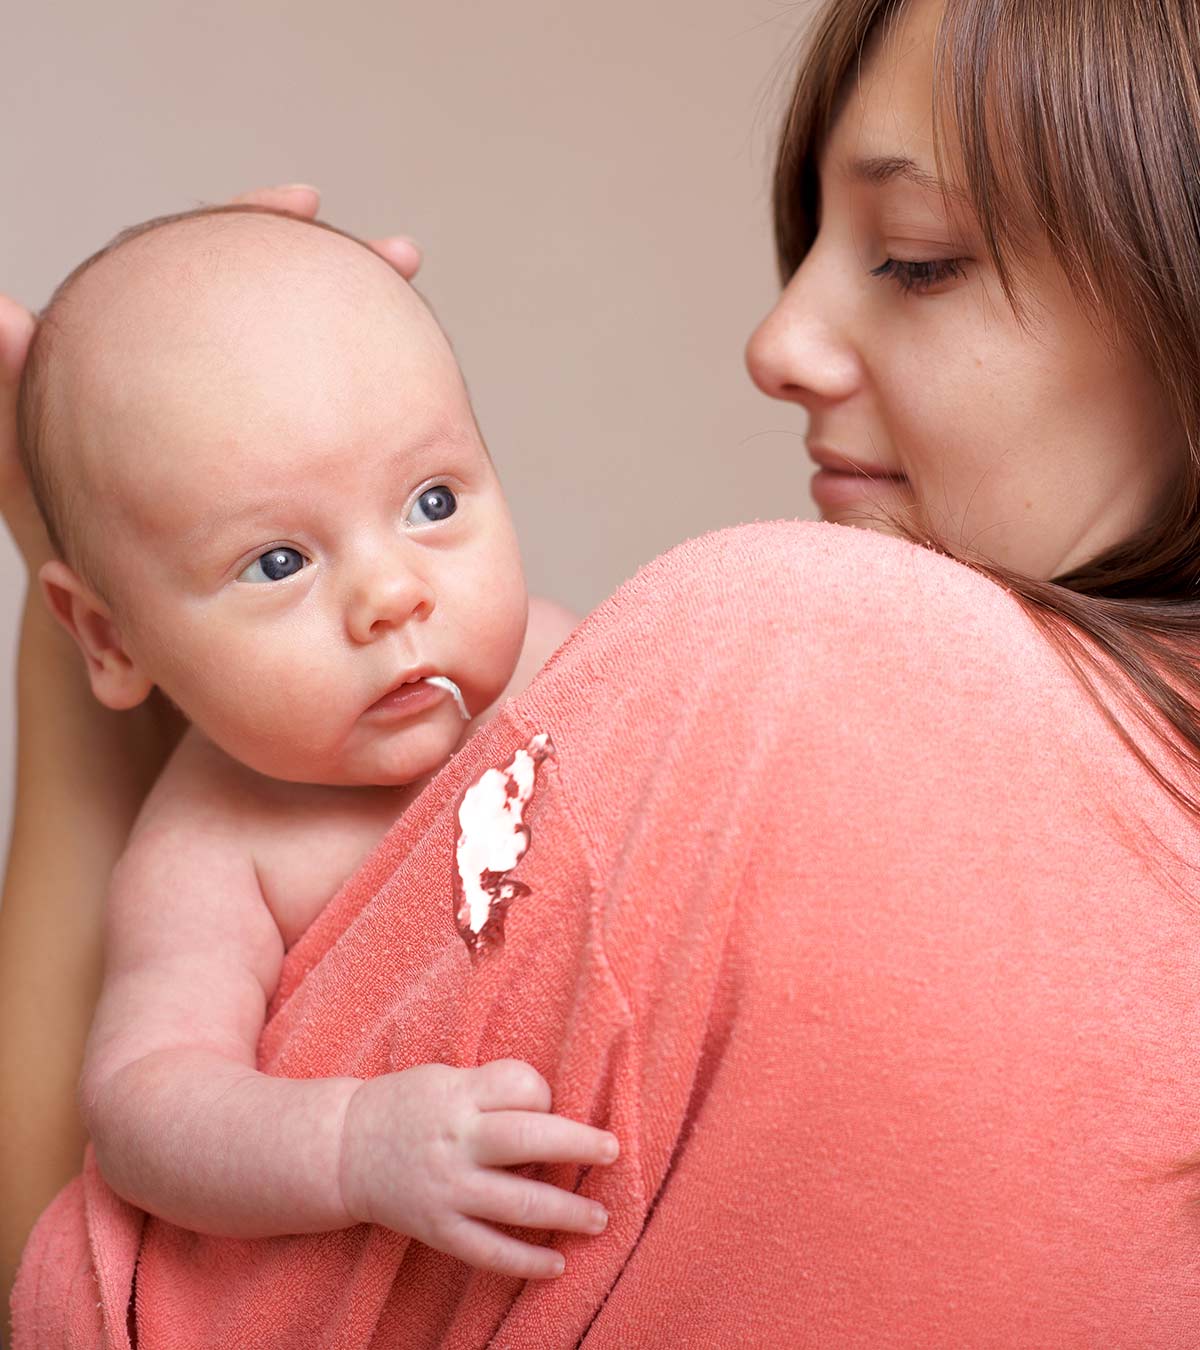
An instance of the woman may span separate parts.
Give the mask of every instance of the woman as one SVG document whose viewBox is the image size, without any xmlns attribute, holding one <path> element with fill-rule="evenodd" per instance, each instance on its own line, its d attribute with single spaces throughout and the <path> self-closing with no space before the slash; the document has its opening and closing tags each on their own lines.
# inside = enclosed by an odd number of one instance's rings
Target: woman
<svg viewBox="0 0 1200 1350">
<path fill-rule="evenodd" d="M 812 457 L 836 470 L 813 487 L 829 525 L 752 526 L 693 543 L 660 559 L 591 616 L 530 688 L 425 794 L 415 834 L 397 833 L 386 867 L 417 916 L 440 914 L 444 878 L 426 875 L 462 777 L 533 730 L 551 726 L 560 758 L 535 833 L 554 863 L 532 862 L 524 915 L 544 937 L 472 984 L 457 965 L 441 984 L 409 969 L 392 1036 L 419 1058 L 441 1045 L 427 1009 L 454 1007 L 466 1053 L 528 1048 L 554 1087 L 621 1136 L 607 1233 L 571 1253 L 561 1282 L 484 1284 L 363 1229 L 282 1250 L 239 1246 L 236 1278 L 214 1299 L 204 1274 L 229 1267 L 221 1242 L 179 1239 L 147 1220 L 137 1271 L 137 1328 L 149 1345 L 170 1344 L 182 1308 L 208 1291 L 204 1343 L 298 1344 L 301 1326 L 344 1344 L 544 1344 L 1131 1345 L 1195 1343 L 1187 1156 L 1196 1150 L 1196 802 L 1186 791 L 1200 745 L 1194 653 L 1200 493 L 1200 208 L 1200 22 L 1187 0 L 1136 8 L 1125 1 L 833 0 L 815 24 L 779 152 L 775 210 L 784 293 L 749 343 L 749 370 L 764 391 L 807 410 Z M 25 1199 L 25 1221 L 78 1166 L 78 1138 L 63 1125 L 95 971 L 100 876 L 175 734 L 159 719 L 118 730 L 87 707 L 82 681 L 39 717 L 34 684 L 61 655 L 30 605 L 23 637 L 20 809 L 3 913 L 3 977 L 40 948 L 45 987 L 86 986 L 64 1023 L 65 1062 L 48 1101 L 31 1113 L 30 1093 L 47 1075 L 12 1069 L 20 1111 L 62 1150 Z M 364 956 L 331 928 L 379 908 L 366 880 L 298 956 L 259 1062 L 284 1073 L 305 1029 L 335 1015 Z M 90 833 L 80 874 L 53 877 L 65 805 L 84 744 L 105 762 L 105 813 L 82 789 L 67 829 Z M 5 1053 L 38 1043 L 34 993 L 5 979 Z M 65 1338 L 28 1280 L 22 1334 Z M 46 911 L 85 907 L 68 961 Z M 54 1203 L 57 1241 L 82 1201 L 75 1182 Z M 21 340 L 19 315 L 6 324 L 8 408 Z M 17 489 L 8 512 L 19 539 L 37 534 Z M 128 1290 L 103 1279 L 106 1327 Z M 330 1073 L 355 1064 L 353 1043 L 329 1050 Z M 271 1304 L 270 1324 L 253 1321 L 252 1289 Z"/>
</svg>

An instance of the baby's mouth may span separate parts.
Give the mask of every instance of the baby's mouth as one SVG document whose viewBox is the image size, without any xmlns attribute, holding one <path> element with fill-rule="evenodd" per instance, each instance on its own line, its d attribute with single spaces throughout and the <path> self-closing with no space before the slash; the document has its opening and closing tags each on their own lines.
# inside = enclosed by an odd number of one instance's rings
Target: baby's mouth
<svg viewBox="0 0 1200 1350">
<path fill-rule="evenodd" d="M 438 697 L 447 693 L 452 697 L 463 720 L 470 721 L 472 716 L 467 707 L 461 691 L 456 682 L 445 676 L 422 673 L 418 671 L 383 694 L 366 709 L 366 713 L 385 715 L 390 719 L 396 716 L 413 715 L 442 700 Z"/>
</svg>

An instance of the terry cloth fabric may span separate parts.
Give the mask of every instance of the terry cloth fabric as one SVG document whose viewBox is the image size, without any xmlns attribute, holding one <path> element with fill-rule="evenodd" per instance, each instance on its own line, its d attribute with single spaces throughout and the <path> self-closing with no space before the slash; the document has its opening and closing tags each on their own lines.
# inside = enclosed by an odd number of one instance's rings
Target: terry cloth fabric
<svg viewBox="0 0 1200 1350">
<path fill-rule="evenodd" d="M 461 1066 L 509 1056 L 530 1060 L 552 1085 L 555 1110 L 615 1130 L 624 1150 L 611 1168 L 536 1167 L 532 1173 L 599 1198 L 612 1216 L 602 1236 L 541 1235 L 566 1253 L 562 1278 L 529 1283 L 483 1274 L 379 1226 L 247 1242 L 199 1236 L 138 1212 L 108 1190 L 92 1158 L 43 1215 L 28 1245 L 15 1292 L 16 1347 L 128 1347 L 127 1312 L 136 1265 L 136 1343 L 151 1350 L 280 1347 L 767 1347 L 1200 1346 L 1200 1231 L 1187 1183 L 1163 1180 L 1167 1167 L 1200 1147 L 1200 952 L 1195 826 L 1136 760 L 1011 596 L 970 569 L 901 540 L 820 522 L 775 522 L 722 531 L 683 545 L 646 567 L 578 629 L 531 686 L 449 762 L 290 951 L 259 1045 L 259 1068 L 279 1076 L 376 1075 L 435 1060 Z M 474 967 L 454 924 L 455 805 L 465 787 L 542 731 L 555 743 L 525 817 L 532 833 L 501 951 Z"/>
</svg>

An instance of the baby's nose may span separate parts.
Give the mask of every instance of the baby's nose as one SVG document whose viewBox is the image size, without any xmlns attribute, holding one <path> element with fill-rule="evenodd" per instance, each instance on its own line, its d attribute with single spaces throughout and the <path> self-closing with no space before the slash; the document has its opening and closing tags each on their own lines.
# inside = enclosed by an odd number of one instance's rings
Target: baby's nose
<svg viewBox="0 0 1200 1350">
<path fill-rule="evenodd" d="M 347 606 L 347 622 L 352 637 L 359 642 L 371 642 L 383 633 L 414 620 L 427 619 L 434 611 L 436 601 L 431 579 L 415 566 L 391 554 L 361 566 Z"/>
</svg>

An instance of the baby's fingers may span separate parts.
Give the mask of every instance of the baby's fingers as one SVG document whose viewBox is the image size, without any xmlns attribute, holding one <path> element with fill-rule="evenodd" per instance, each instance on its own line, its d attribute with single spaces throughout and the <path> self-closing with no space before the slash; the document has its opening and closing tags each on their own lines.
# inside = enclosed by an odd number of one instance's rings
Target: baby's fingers
<svg viewBox="0 0 1200 1350">
<path fill-rule="evenodd" d="M 511 1059 L 501 1059 L 462 1071 L 469 1083 L 474 1104 L 480 1111 L 517 1110 L 549 1112 L 551 1104 L 551 1089 L 543 1077 L 527 1062 Z"/>
<path fill-rule="evenodd" d="M 470 1194 L 462 1203 L 462 1211 L 472 1217 L 518 1227 L 597 1234 L 607 1226 L 608 1216 L 604 1207 L 589 1198 L 561 1188 L 504 1171 L 481 1172 L 472 1185 Z"/>
<path fill-rule="evenodd" d="M 497 1111 L 482 1113 L 475 1124 L 473 1156 L 483 1166 L 504 1167 L 536 1162 L 554 1163 L 607 1164 L 615 1160 L 619 1151 L 617 1139 L 610 1133 L 561 1116 L 522 1111 Z"/>
<path fill-rule="evenodd" d="M 474 1267 L 522 1279 L 546 1279 L 561 1275 L 565 1266 L 564 1258 L 557 1251 L 518 1240 L 472 1218 L 458 1216 L 439 1244 L 438 1248 Z"/>
</svg>

